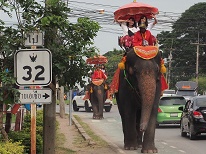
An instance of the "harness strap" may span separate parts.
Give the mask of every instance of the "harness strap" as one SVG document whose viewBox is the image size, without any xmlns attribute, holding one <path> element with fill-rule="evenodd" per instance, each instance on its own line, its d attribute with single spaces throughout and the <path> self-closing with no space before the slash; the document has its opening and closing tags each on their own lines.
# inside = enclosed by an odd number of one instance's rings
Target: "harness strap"
<svg viewBox="0 0 206 154">
<path fill-rule="evenodd" d="M 139 97 L 140 98 L 139 92 L 135 89 L 129 81 L 126 75 L 126 71 L 124 69 L 124 78 L 130 86 L 135 92 Z"/>
</svg>

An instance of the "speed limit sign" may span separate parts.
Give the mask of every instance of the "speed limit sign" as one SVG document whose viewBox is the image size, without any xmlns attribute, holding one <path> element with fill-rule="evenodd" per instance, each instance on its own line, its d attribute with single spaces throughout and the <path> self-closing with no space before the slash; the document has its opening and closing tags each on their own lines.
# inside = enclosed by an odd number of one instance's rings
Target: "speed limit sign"
<svg viewBox="0 0 206 154">
<path fill-rule="evenodd" d="M 50 84 L 52 79 L 52 56 L 51 52 L 47 49 L 26 49 L 22 50 L 18 50 L 15 54 L 14 57 L 14 65 L 15 70 L 16 84 L 20 86 L 33 85 L 38 85 L 45 86 Z"/>
</svg>

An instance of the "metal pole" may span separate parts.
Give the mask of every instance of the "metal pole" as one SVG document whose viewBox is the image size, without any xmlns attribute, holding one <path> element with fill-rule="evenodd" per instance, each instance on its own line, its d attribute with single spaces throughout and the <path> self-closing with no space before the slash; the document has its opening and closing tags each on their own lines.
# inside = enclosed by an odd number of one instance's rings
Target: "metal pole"
<svg viewBox="0 0 206 154">
<path fill-rule="evenodd" d="M 72 124 L 72 90 L 70 90 L 70 95 L 69 99 L 70 97 L 69 102 L 70 102 L 69 105 L 69 126 L 73 125 Z"/>
<path fill-rule="evenodd" d="M 198 33 L 198 40 L 197 47 L 196 60 L 196 81 L 198 85 L 198 79 L 199 69 L 198 71 L 199 65 L 199 31 Z"/>
</svg>

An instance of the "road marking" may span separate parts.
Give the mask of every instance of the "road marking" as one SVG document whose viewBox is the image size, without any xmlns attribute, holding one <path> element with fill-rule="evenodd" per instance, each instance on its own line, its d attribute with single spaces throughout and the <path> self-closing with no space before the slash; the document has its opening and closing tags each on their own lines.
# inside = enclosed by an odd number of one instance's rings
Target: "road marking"
<svg viewBox="0 0 206 154">
<path fill-rule="evenodd" d="M 95 123 L 100 122 L 100 120 L 93 120 L 91 121 Z"/>
<path fill-rule="evenodd" d="M 162 144 L 167 145 L 169 145 L 165 142 L 161 142 Z"/>
<path fill-rule="evenodd" d="M 174 146 L 169 146 L 172 148 L 177 148 Z"/>
<path fill-rule="evenodd" d="M 183 153 L 187 153 L 186 152 L 182 150 L 177 150 Z"/>
<path fill-rule="evenodd" d="M 112 119 L 107 119 L 108 122 L 115 122 L 117 120 L 110 118 Z"/>
</svg>

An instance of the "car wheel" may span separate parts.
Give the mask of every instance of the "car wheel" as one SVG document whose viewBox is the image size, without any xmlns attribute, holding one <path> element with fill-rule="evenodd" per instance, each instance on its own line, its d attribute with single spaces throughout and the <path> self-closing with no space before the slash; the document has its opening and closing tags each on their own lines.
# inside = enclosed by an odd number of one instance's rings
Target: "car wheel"
<svg viewBox="0 0 206 154">
<path fill-rule="evenodd" d="M 187 133 L 185 132 L 183 132 L 183 128 L 184 130 L 182 123 L 181 123 L 180 127 L 181 135 L 182 137 L 186 137 L 187 135 Z"/>
<path fill-rule="evenodd" d="M 158 123 L 156 121 L 156 128 L 159 128 L 160 127 Z"/>
<path fill-rule="evenodd" d="M 194 127 L 190 126 L 189 131 L 189 136 L 190 140 L 194 140 L 196 138 L 196 134 L 193 130 L 193 128 Z"/>
<path fill-rule="evenodd" d="M 73 101 L 73 110 L 75 111 L 79 111 L 79 107 L 78 109 L 76 101 Z"/>
<path fill-rule="evenodd" d="M 104 109 L 105 107 L 105 112 L 110 112 L 111 110 L 111 106 L 105 106 Z"/>
<path fill-rule="evenodd" d="M 91 112 L 91 107 L 90 109 L 88 101 L 85 101 L 85 111 L 87 112 Z"/>
</svg>

